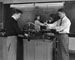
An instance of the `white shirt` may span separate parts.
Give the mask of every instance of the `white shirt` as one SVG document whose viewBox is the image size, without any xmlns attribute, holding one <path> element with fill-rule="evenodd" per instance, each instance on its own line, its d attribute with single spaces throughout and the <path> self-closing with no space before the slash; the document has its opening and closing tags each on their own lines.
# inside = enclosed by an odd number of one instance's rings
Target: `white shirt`
<svg viewBox="0 0 75 60">
<path fill-rule="evenodd" d="M 62 20 L 62 23 L 61 22 L 61 20 L 59 20 L 55 22 L 52 24 L 47 24 L 47 29 L 56 29 L 57 32 L 62 33 L 69 33 L 71 24 L 70 20 L 65 16 Z M 59 22 L 60 22 L 60 23 L 59 23 Z M 61 25 L 60 24 L 61 23 Z"/>
</svg>

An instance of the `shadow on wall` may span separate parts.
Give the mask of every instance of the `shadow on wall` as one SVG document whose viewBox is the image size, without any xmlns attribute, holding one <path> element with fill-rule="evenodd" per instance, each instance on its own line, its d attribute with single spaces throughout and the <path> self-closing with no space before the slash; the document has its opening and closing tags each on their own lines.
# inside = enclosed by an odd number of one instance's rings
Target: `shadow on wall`
<svg viewBox="0 0 75 60">
<path fill-rule="evenodd" d="M 64 7 L 67 17 L 70 19 L 72 24 L 71 23 L 71 28 L 70 32 L 73 33 L 75 33 L 75 27 L 74 29 L 75 25 L 75 1 L 67 1 L 66 3 L 65 1 Z"/>
<path fill-rule="evenodd" d="M 34 13 L 33 13 L 33 10 L 30 11 L 29 9 L 28 10 L 23 10 L 23 14 L 22 17 L 19 20 L 18 22 L 21 29 L 23 28 L 23 26 L 25 25 L 25 23 L 29 22 L 29 21 L 33 21 L 34 20 Z M 28 10 L 29 10 L 29 11 Z"/>
</svg>

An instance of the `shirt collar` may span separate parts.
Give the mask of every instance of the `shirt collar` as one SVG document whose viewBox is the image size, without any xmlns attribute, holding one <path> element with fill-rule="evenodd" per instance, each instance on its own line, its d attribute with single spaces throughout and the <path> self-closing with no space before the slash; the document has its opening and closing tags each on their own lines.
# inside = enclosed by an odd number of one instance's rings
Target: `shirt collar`
<svg viewBox="0 0 75 60">
<path fill-rule="evenodd" d="M 12 16 L 12 19 L 13 17 L 16 21 L 17 20 L 15 16 Z"/>
<path fill-rule="evenodd" d="M 61 19 L 63 20 L 67 17 L 65 16 L 62 18 Z"/>
</svg>

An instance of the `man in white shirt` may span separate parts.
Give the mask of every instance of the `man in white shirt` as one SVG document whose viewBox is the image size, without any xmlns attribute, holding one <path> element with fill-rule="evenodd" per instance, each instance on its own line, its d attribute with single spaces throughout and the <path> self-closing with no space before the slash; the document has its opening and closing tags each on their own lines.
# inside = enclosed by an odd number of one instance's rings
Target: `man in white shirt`
<svg viewBox="0 0 75 60">
<path fill-rule="evenodd" d="M 70 20 L 68 19 L 65 13 L 63 8 L 62 8 L 58 10 L 58 15 L 59 15 L 61 19 L 58 20 L 52 24 L 47 24 L 47 29 L 54 29 L 57 30 L 55 31 L 59 33 L 56 34 L 56 39 L 58 40 L 57 49 L 58 49 L 57 53 L 56 57 L 57 55 L 57 60 L 69 60 L 69 56 L 68 49 L 69 39 L 67 33 L 69 33 L 70 28 L 71 24 Z"/>
</svg>

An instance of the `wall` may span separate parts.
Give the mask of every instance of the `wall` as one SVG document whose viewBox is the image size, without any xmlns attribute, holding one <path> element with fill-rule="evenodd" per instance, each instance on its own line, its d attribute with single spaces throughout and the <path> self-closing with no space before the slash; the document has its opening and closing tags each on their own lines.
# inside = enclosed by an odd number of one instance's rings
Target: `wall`
<svg viewBox="0 0 75 60">
<path fill-rule="evenodd" d="M 39 2 L 50 1 L 73 1 L 71 0 L 3 0 L 4 3 L 19 3 L 30 2 Z"/>
<path fill-rule="evenodd" d="M 0 0 L 1 3 L 3 0 Z"/>
<path fill-rule="evenodd" d="M 0 29 L 3 29 L 3 4 L 4 3 L 0 2 Z"/>
<path fill-rule="evenodd" d="M 71 1 L 73 2 L 65 2 L 64 7 L 67 17 L 70 19 L 72 24 L 71 25 L 71 31 L 69 32 L 74 33 L 75 33 L 75 1 Z"/>
<path fill-rule="evenodd" d="M 69 50 L 71 50 L 75 51 L 75 37 L 69 37 Z"/>
<path fill-rule="evenodd" d="M 18 21 L 20 28 L 23 29 L 23 25 L 24 26 L 26 22 L 33 21 L 34 19 L 34 15 L 33 8 L 26 8 L 24 9 L 20 9 L 23 11 L 23 15 L 22 16 Z"/>
</svg>

